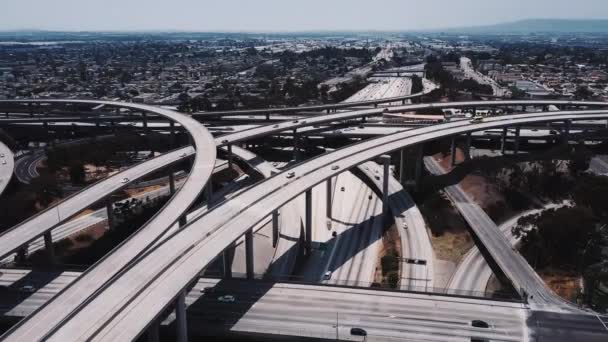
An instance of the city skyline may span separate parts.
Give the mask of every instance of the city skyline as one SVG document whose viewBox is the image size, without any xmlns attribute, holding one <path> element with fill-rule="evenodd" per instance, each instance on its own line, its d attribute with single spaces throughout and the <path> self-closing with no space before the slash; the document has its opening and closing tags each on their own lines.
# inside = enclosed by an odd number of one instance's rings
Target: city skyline
<svg viewBox="0 0 608 342">
<path fill-rule="evenodd" d="M 0 14 L 0 30 L 115 31 L 169 31 L 240 32 L 341 31 L 411 31 L 491 25 L 533 18 L 568 19 L 597 19 L 608 18 L 608 6 L 602 0 L 583 0 L 574 9 L 567 0 L 541 0 L 532 2 L 520 0 L 507 2 L 485 2 L 477 0 L 466 0 L 455 2 L 432 0 L 426 2 L 385 0 L 374 3 L 375 12 L 370 12 L 370 4 L 360 0 L 348 1 L 340 0 L 329 3 L 318 0 L 314 0 L 303 3 L 289 3 L 275 0 L 253 1 L 232 0 L 216 3 L 207 1 L 179 0 L 170 3 L 152 4 L 138 0 L 131 1 L 127 3 L 111 0 L 105 2 L 60 0 L 49 3 L 37 0 L 14 1 L 8 0 Z"/>
</svg>

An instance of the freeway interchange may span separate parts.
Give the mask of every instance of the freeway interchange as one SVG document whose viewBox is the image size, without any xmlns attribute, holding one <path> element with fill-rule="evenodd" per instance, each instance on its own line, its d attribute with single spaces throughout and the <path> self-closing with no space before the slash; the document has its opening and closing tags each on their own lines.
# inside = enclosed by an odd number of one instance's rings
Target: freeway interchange
<svg viewBox="0 0 608 342">
<path fill-rule="evenodd" d="M 594 110 L 523 114 L 489 118 L 473 125 L 467 121 L 459 121 L 404 131 L 365 141 L 321 155 L 291 167 L 244 190 L 187 222 L 182 228 L 167 232 L 176 223 L 210 177 L 208 166 L 211 159 L 215 160 L 216 146 L 233 153 L 237 143 L 303 127 L 382 114 L 385 109 L 370 109 L 324 115 L 258 127 L 213 139 L 191 119 L 144 106 L 135 106 L 135 110 L 142 110 L 176 119 L 193 137 L 197 160 L 204 154 L 203 168 L 198 183 L 187 190 L 187 196 L 178 191 L 170 203 L 181 208 L 166 218 L 169 208 L 165 208 L 146 226 L 30 316 L 9 331 L 6 340 L 68 339 L 123 340 L 133 339 L 141 334 L 174 302 L 183 302 L 187 291 L 198 279 L 198 275 L 232 244 L 268 217 L 303 193 L 306 197 L 313 187 L 357 166 L 376 168 L 367 162 L 381 155 L 442 138 L 465 134 L 475 131 L 537 123 L 575 120 L 608 119 L 608 111 Z M 519 306 L 520 337 L 528 333 L 535 334 L 534 327 L 522 317 L 547 312 L 585 316 L 589 314 L 566 303 L 546 288 L 523 259 L 510 248 L 510 244 L 501 233 L 489 229 L 475 231 L 512 282 L 530 293 L 536 291 L 526 307 Z M 44 234 L 79 211 L 74 207 L 70 212 L 56 218 L 44 218 L 34 229 L 16 227 L 0 237 L 1 254 L 6 256 L 18 247 Z M 397 215 L 411 206 L 411 198 L 392 195 L 400 192 L 398 181 L 387 184 L 392 198 L 390 209 Z M 488 102 L 429 104 L 389 107 L 389 112 L 435 107 L 439 108 L 487 106 Z M 576 103 L 564 101 L 533 101 L 524 105 L 606 106 L 602 103 Z M 413 213 L 397 220 L 415 229 L 419 214 Z M 148 164 L 149 171 L 160 168 L 174 158 L 165 156 L 159 164 Z M 495 101 L 496 106 L 523 104 L 516 101 Z M 425 279 L 416 271 L 412 273 L 407 279 Z M 310 216 L 305 212 L 305 225 L 310 226 Z M 196 166 L 188 181 L 197 175 Z M 426 246 L 408 249 L 425 251 Z M 506 260 L 515 260 L 516 264 L 505 264 Z M 455 303 L 454 310 L 465 308 Z M 408 238 L 402 245 L 413 243 Z M 191 149 L 184 158 L 195 152 Z M 497 336 L 483 336 L 493 339 Z M 118 106 L 123 104 L 107 103 Z"/>
</svg>

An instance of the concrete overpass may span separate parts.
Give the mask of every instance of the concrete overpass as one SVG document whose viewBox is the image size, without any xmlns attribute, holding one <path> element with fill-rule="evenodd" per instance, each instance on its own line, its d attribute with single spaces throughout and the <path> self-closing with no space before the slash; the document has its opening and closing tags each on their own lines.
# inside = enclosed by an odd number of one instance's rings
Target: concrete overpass
<svg viewBox="0 0 608 342">
<path fill-rule="evenodd" d="M 302 127 L 313 123 L 318 121 L 313 120 L 319 119 L 318 123 L 319 122 L 323 122 L 324 119 L 328 121 L 333 120 L 337 117 L 347 118 L 351 115 L 350 117 L 364 116 L 369 115 L 374 115 L 380 112 L 377 110 L 371 110 L 372 112 L 368 112 L 360 113 L 362 112 L 354 113 L 347 113 L 346 112 L 347 116 L 339 116 L 344 115 L 343 113 L 332 115 L 334 116 L 328 116 L 323 118 L 318 118 L 312 119 L 309 123 L 304 120 L 283 125 L 276 125 L 279 127 L 274 127 L 274 126 L 266 128 L 267 132 L 256 131 L 248 132 L 249 135 L 254 136 L 262 136 L 265 134 L 269 134 L 294 127 Z M 540 122 L 559 120 L 570 120 L 573 118 L 579 118 L 573 115 L 577 114 L 569 114 L 569 116 L 553 116 L 550 118 L 542 118 L 542 116 L 550 116 L 556 113 L 555 112 L 550 114 L 547 113 L 537 114 L 541 116 L 534 119 Z M 497 126 L 492 125 L 488 125 L 487 122 L 485 127 L 482 123 L 482 127 L 476 127 L 479 125 L 469 125 L 469 127 L 474 127 L 478 129 L 482 129 L 496 127 L 500 127 L 509 125 L 514 124 L 524 124 L 535 120 L 521 121 L 504 123 L 506 122 L 497 123 L 493 123 Z M 247 139 L 247 135 L 242 135 L 242 133 L 238 133 L 234 136 L 230 136 L 229 139 L 221 139 L 220 144 L 226 145 Z M 587 111 L 587 116 L 580 116 L 586 118 L 604 118 L 604 115 L 599 112 L 592 113 Z M 271 189 L 277 190 L 277 192 L 284 193 L 280 185 L 282 183 L 278 183 L 279 186 L 278 188 L 268 188 Z M 506 118 L 502 119 L 503 118 L 492 118 L 491 121 L 498 120 L 507 120 Z M 206 238 L 204 237 L 197 239 L 190 241 L 196 241 L 200 240 L 202 241 Z M 275 180 L 278 178 L 283 178 L 276 176 L 267 181 Z M 443 135 L 437 135 L 435 136 L 431 136 L 430 139 L 439 137 Z M 250 209 L 248 205 L 245 206 L 246 209 L 245 212 L 248 212 Z M 307 168 L 310 167 L 309 163 L 302 164 L 303 168 L 305 164 Z M 458 134 L 453 132 L 444 133 L 448 135 L 451 134 Z M 462 122 L 461 125 L 468 125 L 468 122 Z M 332 153 L 331 156 L 332 158 L 337 156 Z M 313 171 L 319 170 L 314 168 L 309 170 Z M 57 312 L 72 312 L 70 311 L 61 311 L 61 310 Z M 217 209 L 224 207 L 230 207 L 225 205 L 226 206 L 221 206 Z M 172 238 L 166 242 L 168 242 L 174 239 Z M 88 306 L 83 308 L 84 311 Z M 528 114 L 529 116 L 536 114 Z M 384 139 L 388 137 L 386 137 L 385 137 L 379 139 Z M 358 158 L 362 158 L 359 154 Z M 402 133 L 396 134 L 396 135 L 400 135 Z M 250 223 L 248 220 L 246 224 Z M 177 237 L 181 232 L 176 235 Z M 314 172 L 310 176 L 314 175 Z M 297 177 L 296 180 L 300 180 Z M 300 186 L 304 186 L 301 183 Z M 254 203 L 254 201 L 248 203 Z M 232 208 L 233 211 L 236 208 Z M 344 156 L 343 154 L 339 154 L 340 155 Z M 243 194 L 250 192 L 248 191 Z M 418 133 L 417 131 L 413 133 Z M 343 153 L 345 152 L 340 150 Z M 395 135 L 392 136 L 394 138 Z M 149 254 L 151 255 L 155 253 Z M 206 232 L 210 233 L 209 231 Z M 456 125 L 456 123 L 453 124 Z M 556 102 L 551 102 L 554 103 Z M 406 137 L 408 136 L 403 136 Z M 158 246 L 161 247 L 163 246 Z M 207 259 L 202 259 L 205 260 Z M 51 301 L 54 302 L 56 301 Z"/>
<path fill-rule="evenodd" d="M 536 122 L 593 119 L 605 119 L 608 113 L 604 111 L 583 111 L 579 112 L 558 112 L 515 115 L 492 118 L 480 123 L 457 122 L 422 128 L 366 141 L 313 159 L 287 170 L 256 185 L 223 205 L 217 207 L 199 220 L 192 223 L 153 249 L 105 286 L 103 290 L 87 300 L 85 305 L 70 313 L 59 325 L 55 325 L 57 318 L 43 314 L 57 299 L 15 328 L 7 339 L 34 337 L 43 329 L 26 329 L 30 324 L 43 325 L 50 323 L 54 326 L 47 338 L 60 339 L 88 336 L 103 339 L 118 334 L 123 338 L 133 338 L 139 335 L 157 316 L 166 307 L 176 300 L 179 308 L 184 297 L 184 289 L 188 288 L 199 272 L 227 246 L 249 230 L 255 224 L 294 197 L 326 179 L 376 156 L 435 139 L 468 133 L 477 130 L 519 125 Z M 495 243 L 488 243 L 488 248 L 500 257 L 496 260 L 518 288 L 527 288 L 540 285 L 527 278 L 531 268 L 521 264 L 524 260 L 502 244 L 508 242 L 497 239 Z M 566 304 L 545 288 L 545 293 L 531 300 L 533 308 L 544 310 L 550 309 L 584 316 L 587 314 Z M 286 177 L 292 171 L 295 177 Z"/>
</svg>

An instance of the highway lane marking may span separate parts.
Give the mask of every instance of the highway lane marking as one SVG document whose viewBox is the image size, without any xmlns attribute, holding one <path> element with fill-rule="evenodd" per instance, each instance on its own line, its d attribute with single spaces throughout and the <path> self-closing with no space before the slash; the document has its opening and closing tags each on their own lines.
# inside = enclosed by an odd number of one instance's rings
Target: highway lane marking
<svg viewBox="0 0 608 342">
<path fill-rule="evenodd" d="M 608 320 L 608 316 L 601 316 L 596 314 L 595 316 L 597 317 L 600 322 L 604 327 L 607 331 L 608 329 L 608 325 L 607 327 Z"/>
</svg>

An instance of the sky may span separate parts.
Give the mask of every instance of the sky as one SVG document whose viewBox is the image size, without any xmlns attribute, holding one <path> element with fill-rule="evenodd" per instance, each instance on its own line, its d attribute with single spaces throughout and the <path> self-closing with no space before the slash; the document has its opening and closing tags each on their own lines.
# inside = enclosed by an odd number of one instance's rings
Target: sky
<svg viewBox="0 0 608 342">
<path fill-rule="evenodd" d="M 230 32 L 359 30 L 417 30 L 484 25 L 533 18 L 603 19 L 608 17 L 608 0 L 169 0 L 0 0 L 0 30 L 40 29 L 45 30 L 89 31 L 136 31 L 143 30 L 166 31 L 225 31 Z"/>
</svg>

